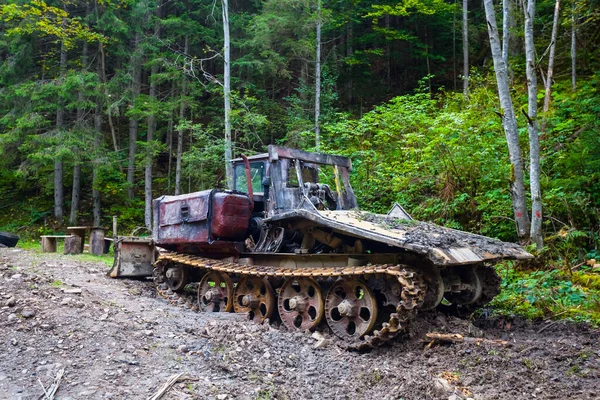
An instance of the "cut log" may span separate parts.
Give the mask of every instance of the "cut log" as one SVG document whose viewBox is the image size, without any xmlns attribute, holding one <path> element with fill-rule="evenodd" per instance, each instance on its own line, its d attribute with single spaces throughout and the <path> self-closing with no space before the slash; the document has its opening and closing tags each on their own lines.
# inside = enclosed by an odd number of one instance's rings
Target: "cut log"
<svg viewBox="0 0 600 400">
<path fill-rule="evenodd" d="M 100 255 L 104 254 L 105 244 L 104 229 L 100 228 L 95 228 L 91 230 L 90 236 L 89 253 L 96 255 Z"/>
<path fill-rule="evenodd" d="M 507 346 L 509 342 L 501 340 L 496 340 L 481 338 L 466 337 L 462 335 L 458 334 L 446 334 L 438 333 L 432 332 L 434 333 L 427 333 L 426 335 L 428 342 L 447 343 L 472 343 L 477 345 L 484 344 L 488 344 L 502 346 Z"/>
<path fill-rule="evenodd" d="M 56 237 L 46 236 L 42 236 L 41 238 L 42 252 L 56 252 L 57 250 L 57 239 Z"/>
<path fill-rule="evenodd" d="M 64 254 L 81 254 L 82 252 L 82 238 L 79 236 L 70 236 L 65 238 Z"/>
</svg>

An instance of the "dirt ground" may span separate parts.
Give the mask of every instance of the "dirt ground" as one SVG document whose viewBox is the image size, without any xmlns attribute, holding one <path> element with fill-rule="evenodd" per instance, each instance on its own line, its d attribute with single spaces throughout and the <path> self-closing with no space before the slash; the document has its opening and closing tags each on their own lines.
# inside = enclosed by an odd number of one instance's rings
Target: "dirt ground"
<svg viewBox="0 0 600 400">
<path fill-rule="evenodd" d="M 234 314 L 200 314 L 169 303 L 156 295 L 150 282 L 106 278 L 107 267 L 103 263 L 81 262 L 70 256 L 2 248 L 0 255 L 0 399 L 40 399 L 63 371 L 55 399 L 148 399 L 160 389 L 170 377 L 179 375 L 181 380 L 164 395 L 163 399 L 564 399 L 600 399 L 600 363 L 599 332 L 580 325 L 489 318 L 471 321 L 446 316 L 436 312 L 423 314 L 413 326 L 410 336 L 364 354 L 342 350 L 328 339 L 315 349 L 316 339 L 305 333 L 289 333 L 270 326 L 260 326 L 244 321 Z M 425 347 L 424 334 L 432 331 L 510 341 L 508 346 L 461 344 Z"/>
</svg>

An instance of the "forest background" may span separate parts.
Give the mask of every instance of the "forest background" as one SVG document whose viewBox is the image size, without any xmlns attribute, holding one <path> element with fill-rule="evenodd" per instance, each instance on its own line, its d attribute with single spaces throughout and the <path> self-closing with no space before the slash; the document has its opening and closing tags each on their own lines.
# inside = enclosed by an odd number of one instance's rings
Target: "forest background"
<svg viewBox="0 0 600 400">
<path fill-rule="evenodd" d="M 500 108 L 484 5 L 481 1 L 424 0 L 382 1 L 283 0 L 237 1 L 228 2 L 231 57 L 231 131 L 233 155 L 261 153 L 272 143 L 314 151 L 317 131 L 320 151 L 345 155 L 353 160 L 352 184 L 362 209 L 384 213 L 397 201 L 416 218 L 509 241 L 528 240 L 517 236 L 511 201 L 511 182 L 514 178 L 503 128 L 504 109 Z M 35 238 L 42 234 L 62 232 L 67 224 L 109 225 L 113 214 L 118 216 L 122 233 L 145 224 L 145 190 L 153 197 L 225 186 L 223 95 L 223 1 L 185 0 L 7 1 L 0 5 L 0 229 Z M 600 277 L 594 270 L 600 238 L 600 4 L 597 0 L 537 1 L 534 19 L 535 71 L 541 83 L 537 92 L 544 247 L 536 249 L 537 262 L 524 268 L 507 264 L 504 273 L 505 294 L 499 300 L 500 308 L 534 317 L 559 314 L 598 323 L 600 319 Z M 528 104 L 523 2 L 516 0 L 495 3 L 500 33 L 505 36 L 510 92 L 515 109 L 527 188 L 529 183 Z M 549 61 L 554 58 L 548 110 L 543 109 Z M 316 96 L 320 113 L 315 123 Z"/>
</svg>

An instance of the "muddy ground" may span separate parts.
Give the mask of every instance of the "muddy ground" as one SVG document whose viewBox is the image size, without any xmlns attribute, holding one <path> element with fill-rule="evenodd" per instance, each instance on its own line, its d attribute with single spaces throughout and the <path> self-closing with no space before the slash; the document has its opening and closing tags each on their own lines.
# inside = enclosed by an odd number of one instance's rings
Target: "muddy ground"
<svg viewBox="0 0 600 400">
<path fill-rule="evenodd" d="M 284 332 L 279 329 L 247 323 L 234 314 L 198 314 L 169 303 L 156 296 L 150 281 L 113 280 L 104 276 L 108 268 L 102 263 L 76 261 L 74 257 L 0 248 L 0 399 L 38 399 L 43 397 L 42 385 L 48 390 L 60 371 L 64 371 L 55 399 L 148 399 L 172 376 L 180 374 L 182 380 L 165 393 L 164 399 L 513 399 L 600 399 L 600 361 L 599 332 L 580 325 L 489 318 L 469 321 L 434 313 L 424 314 L 413 327 L 411 336 L 364 354 L 345 351 L 326 340 L 316 349 L 317 340 L 309 334 Z M 430 331 L 452 333 L 510 341 L 510 346 L 460 344 L 426 347 L 423 342 L 425 333 Z"/>
</svg>

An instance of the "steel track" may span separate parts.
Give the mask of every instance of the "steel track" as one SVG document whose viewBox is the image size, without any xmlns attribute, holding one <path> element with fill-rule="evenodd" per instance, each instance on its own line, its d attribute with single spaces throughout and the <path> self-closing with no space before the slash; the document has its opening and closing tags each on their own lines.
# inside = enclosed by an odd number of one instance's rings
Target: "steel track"
<svg viewBox="0 0 600 400">
<path fill-rule="evenodd" d="M 342 347 L 355 350 L 365 350 L 382 344 L 391 340 L 406 330 L 410 321 L 415 318 L 417 311 L 423 303 L 426 291 L 426 287 L 420 274 L 406 265 L 390 265 L 386 264 L 350 267 L 326 268 L 297 268 L 293 269 L 280 267 L 255 265 L 249 266 L 197 256 L 172 252 L 161 254 L 155 264 L 155 280 L 157 291 L 161 296 L 172 302 L 197 310 L 197 305 L 182 296 L 162 288 L 162 271 L 167 263 L 175 263 L 190 267 L 211 270 L 232 275 L 267 277 L 303 277 L 324 278 L 363 277 L 371 275 L 386 275 L 396 278 L 402 287 L 402 291 L 399 302 L 396 306 L 396 312 L 391 314 L 388 321 L 383 323 L 381 328 L 357 341 L 344 343 Z"/>
</svg>

